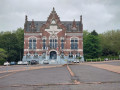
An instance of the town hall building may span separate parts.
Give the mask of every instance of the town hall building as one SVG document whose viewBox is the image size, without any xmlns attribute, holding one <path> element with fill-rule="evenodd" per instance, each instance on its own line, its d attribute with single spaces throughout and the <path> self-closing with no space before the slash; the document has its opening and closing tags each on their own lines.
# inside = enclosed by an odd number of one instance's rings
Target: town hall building
<svg viewBox="0 0 120 90">
<path fill-rule="evenodd" d="M 45 60 L 49 61 L 49 64 L 52 64 L 53 59 L 55 62 L 53 63 L 58 64 L 63 64 L 74 61 L 78 58 L 81 57 L 81 61 L 84 61 L 83 54 L 83 29 L 82 16 L 80 16 L 80 21 L 74 21 L 76 20 L 70 21 L 60 21 L 60 19 L 56 12 L 54 8 L 53 9 L 48 18 L 47 21 L 37 21 L 31 20 L 33 21 L 28 21 L 27 15 L 25 18 L 24 31 L 24 52 L 23 61 L 28 61 L 35 60 L 41 64 L 43 64 L 44 60 Z"/>
</svg>

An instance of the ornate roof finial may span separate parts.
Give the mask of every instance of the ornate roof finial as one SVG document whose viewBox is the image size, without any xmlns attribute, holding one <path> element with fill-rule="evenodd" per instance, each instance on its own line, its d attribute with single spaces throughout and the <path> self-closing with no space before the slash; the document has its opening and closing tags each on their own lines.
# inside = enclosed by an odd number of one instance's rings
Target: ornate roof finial
<svg viewBox="0 0 120 90">
<path fill-rule="evenodd" d="M 55 11 L 55 8 L 53 6 L 53 11 Z"/>
<path fill-rule="evenodd" d="M 52 13 L 55 13 L 55 8 L 53 7 Z"/>
<path fill-rule="evenodd" d="M 35 27 L 34 23 L 34 19 L 32 19 L 32 22 L 31 27 L 34 28 Z"/>
<path fill-rule="evenodd" d="M 32 19 L 32 24 L 34 27 L 34 19 Z"/>
<path fill-rule="evenodd" d="M 76 23 L 74 18 L 72 26 L 73 27 L 77 28 L 76 27 Z"/>
<path fill-rule="evenodd" d="M 31 31 L 34 32 L 35 32 L 35 28 L 36 28 L 34 21 L 34 19 L 33 18 L 31 24 L 30 28 L 31 26 Z"/>
</svg>

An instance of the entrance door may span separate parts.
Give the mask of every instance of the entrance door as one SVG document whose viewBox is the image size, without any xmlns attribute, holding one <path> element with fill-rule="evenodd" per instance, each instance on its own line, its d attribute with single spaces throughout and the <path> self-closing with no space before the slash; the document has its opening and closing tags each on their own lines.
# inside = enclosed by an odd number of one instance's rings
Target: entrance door
<svg viewBox="0 0 120 90">
<path fill-rule="evenodd" d="M 57 53 L 55 51 L 51 51 L 50 54 L 50 59 L 57 59 Z"/>
</svg>

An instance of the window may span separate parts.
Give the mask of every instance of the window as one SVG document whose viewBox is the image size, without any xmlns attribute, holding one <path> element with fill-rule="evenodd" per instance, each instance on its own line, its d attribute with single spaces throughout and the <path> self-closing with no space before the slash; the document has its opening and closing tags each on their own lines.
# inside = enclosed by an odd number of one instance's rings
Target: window
<svg viewBox="0 0 120 90">
<path fill-rule="evenodd" d="M 46 49 L 46 41 L 47 40 L 43 39 L 43 49 Z"/>
<path fill-rule="evenodd" d="M 61 49 L 64 49 L 64 40 L 62 38 L 61 43 Z"/>
<path fill-rule="evenodd" d="M 78 39 L 76 38 L 72 38 L 71 41 L 71 49 L 78 49 Z"/>
<path fill-rule="evenodd" d="M 31 38 L 30 40 L 29 38 L 29 49 L 36 49 L 36 39 L 35 38 Z"/>
<path fill-rule="evenodd" d="M 57 39 L 53 38 L 54 39 L 50 39 L 50 49 L 56 49 L 57 47 Z"/>
<path fill-rule="evenodd" d="M 43 45 L 42 44 L 43 48 L 42 46 L 43 49 L 47 49 L 46 46 L 46 41 L 47 39 L 44 35 L 42 39 L 42 43 Z"/>
<path fill-rule="evenodd" d="M 36 40 L 33 40 L 33 49 L 36 49 Z"/>
</svg>

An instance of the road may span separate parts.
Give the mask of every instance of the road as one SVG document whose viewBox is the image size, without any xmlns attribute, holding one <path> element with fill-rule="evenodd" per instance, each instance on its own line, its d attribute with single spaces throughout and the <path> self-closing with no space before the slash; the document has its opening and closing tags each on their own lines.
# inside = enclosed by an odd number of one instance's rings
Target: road
<svg viewBox="0 0 120 90">
<path fill-rule="evenodd" d="M 0 90 L 120 90 L 120 75 L 119 71 L 116 71 L 116 66 L 119 70 L 120 66 L 120 61 L 105 61 L 107 62 L 85 63 L 78 64 L 72 65 L 63 65 L 45 65 L 29 66 L 27 69 L 26 66 L 9 66 L 8 72 L 5 72 L 8 67 L 0 66 Z M 105 68 L 108 66 L 109 66 L 109 68 Z M 74 82 L 77 81 L 78 83 Z M 102 64 L 102 68 L 101 66 Z M 12 72 L 9 72 L 10 71 Z M 115 71 L 117 72 L 114 72 Z"/>
</svg>

